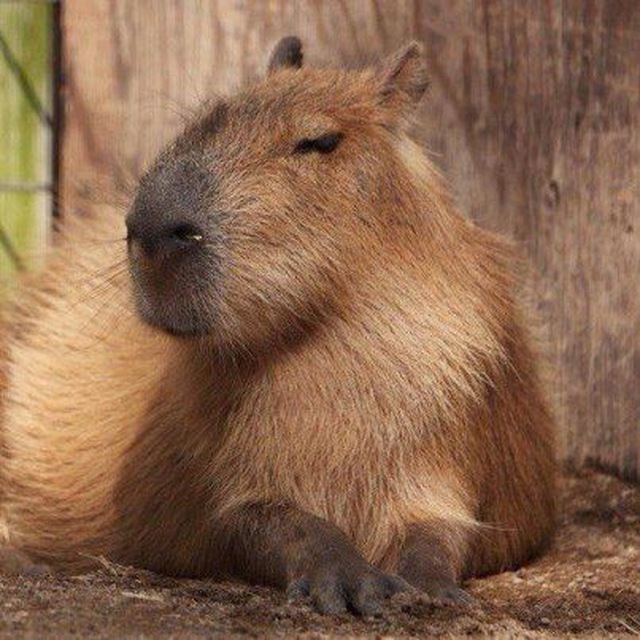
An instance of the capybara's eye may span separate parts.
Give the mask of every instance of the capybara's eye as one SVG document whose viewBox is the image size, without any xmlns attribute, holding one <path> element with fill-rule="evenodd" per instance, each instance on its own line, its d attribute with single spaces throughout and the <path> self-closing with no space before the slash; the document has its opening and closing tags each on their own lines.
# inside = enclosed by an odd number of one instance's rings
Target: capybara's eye
<svg viewBox="0 0 640 640">
<path fill-rule="evenodd" d="M 314 138 L 302 139 L 296 144 L 295 153 L 303 154 L 315 152 L 326 154 L 335 150 L 343 138 L 343 134 L 338 132 L 333 132 Z"/>
</svg>

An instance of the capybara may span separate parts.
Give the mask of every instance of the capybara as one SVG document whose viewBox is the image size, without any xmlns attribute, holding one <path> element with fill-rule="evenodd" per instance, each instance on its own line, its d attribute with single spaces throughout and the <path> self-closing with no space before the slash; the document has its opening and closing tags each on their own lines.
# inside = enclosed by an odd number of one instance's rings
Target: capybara
<svg viewBox="0 0 640 640">
<path fill-rule="evenodd" d="M 69 220 L 44 270 L 25 285 L 7 322 L 2 407 L 2 529 L 5 549 L 58 570 L 81 570 L 96 556 L 174 576 L 229 576 L 288 589 L 291 596 L 310 596 L 322 612 L 376 613 L 394 592 L 415 588 L 441 599 L 466 600 L 462 579 L 519 566 L 541 549 L 552 533 L 554 520 L 553 423 L 542 388 L 527 317 L 519 301 L 518 262 L 510 244 L 458 214 L 446 186 L 424 151 L 408 137 L 412 115 L 429 82 L 422 47 L 415 42 L 374 66 L 359 70 L 304 68 L 300 40 L 288 36 L 274 48 L 265 78 L 234 96 L 212 101 L 158 157 L 139 182 L 125 218 L 116 207 L 99 207 L 86 220 Z M 84 298 L 78 277 L 102 272 L 127 259 L 124 273 L 103 283 L 98 310 Z"/>
</svg>

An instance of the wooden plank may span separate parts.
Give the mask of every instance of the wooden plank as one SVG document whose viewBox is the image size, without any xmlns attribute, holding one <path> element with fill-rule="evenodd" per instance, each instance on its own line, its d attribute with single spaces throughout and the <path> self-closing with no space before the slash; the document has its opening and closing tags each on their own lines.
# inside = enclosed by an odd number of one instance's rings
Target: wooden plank
<svg viewBox="0 0 640 640">
<path fill-rule="evenodd" d="M 436 12 L 423 11 L 418 29 L 429 42 L 436 82 L 434 110 L 425 105 L 423 136 L 437 152 L 459 195 L 463 208 L 492 228 L 507 231 L 522 243 L 533 264 L 534 299 L 542 316 L 551 353 L 552 388 L 556 398 L 561 428 L 561 446 L 568 460 L 578 465 L 588 460 L 637 479 L 640 466 L 640 297 L 640 249 L 638 204 L 640 200 L 640 66 L 640 4 L 634 1 L 598 2 L 577 1 L 531 2 L 449 2 L 445 18 L 432 19 Z"/>
<path fill-rule="evenodd" d="M 115 2 L 70 2 L 63 5 L 67 117 L 62 170 L 64 201 L 69 210 L 77 210 L 105 184 L 127 182 L 127 175 L 136 175 L 180 125 L 182 115 L 210 93 L 225 92 L 260 73 L 269 47 L 282 35 L 295 32 L 304 38 L 309 60 L 354 63 L 388 52 L 414 36 L 427 44 L 434 86 L 418 117 L 415 134 L 436 153 L 435 158 L 450 177 L 462 209 L 491 228 L 512 233 L 532 261 L 533 296 L 543 320 L 550 353 L 552 389 L 557 400 L 563 457 L 576 465 L 590 460 L 632 478 L 638 478 L 640 403 L 637 399 L 640 376 L 640 250 L 638 210 L 640 175 L 640 4 L 634 0 L 493 0 L 311 1 L 119 0 Z"/>
</svg>

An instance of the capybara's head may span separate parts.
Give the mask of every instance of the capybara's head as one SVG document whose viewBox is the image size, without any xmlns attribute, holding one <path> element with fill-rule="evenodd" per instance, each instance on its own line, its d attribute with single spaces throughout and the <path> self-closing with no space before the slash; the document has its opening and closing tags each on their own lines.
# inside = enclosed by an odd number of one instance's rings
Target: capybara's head
<svg viewBox="0 0 640 640">
<path fill-rule="evenodd" d="M 428 85 L 421 46 L 413 42 L 373 68 L 355 71 L 303 68 L 301 44 L 295 37 L 281 39 L 272 54 L 265 79 L 233 97 L 213 103 L 164 150 L 142 180 L 127 220 L 129 256 L 137 309 L 145 321 L 174 335 L 208 336 L 222 345 L 251 348 L 284 340 L 307 330 L 337 304 L 362 270 L 382 257 L 377 253 L 401 205 L 394 194 L 401 187 L 395 167 L 408 116 Z"/>
</svg>

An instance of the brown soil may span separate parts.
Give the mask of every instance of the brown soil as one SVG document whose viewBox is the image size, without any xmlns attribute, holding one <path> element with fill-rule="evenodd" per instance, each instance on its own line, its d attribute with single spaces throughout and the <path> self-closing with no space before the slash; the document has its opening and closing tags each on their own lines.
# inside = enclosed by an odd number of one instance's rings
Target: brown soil
<svg viewBox="0 0 640 640">
<path fill-rule="evenodd" d="M 305 604 L 288 604 L 281 593 L 268 589 L 201 581 L 168 579 L 145 572 L 105 564 L 101 572 L 69 578 L 45 577 L 0 578 L 0 637 L 68 638 L 73 637 L 197 638 L 262 637 L 439 637 L 450 638 L 466 636 L 541 638 L 587 636 L 594 638 L 640 635 L 640 489 L 591 470 L 563 479 L 563 511 L 558 536 L 550 552 L 525 569 L 471 582 L 466 586 L 477 602 L 469 607 L 438 606 L 425 598 L 402 596 L 392 602 L 381 619 L 359 619 L 352 616 L 322 617 Z"/>
</svg>

